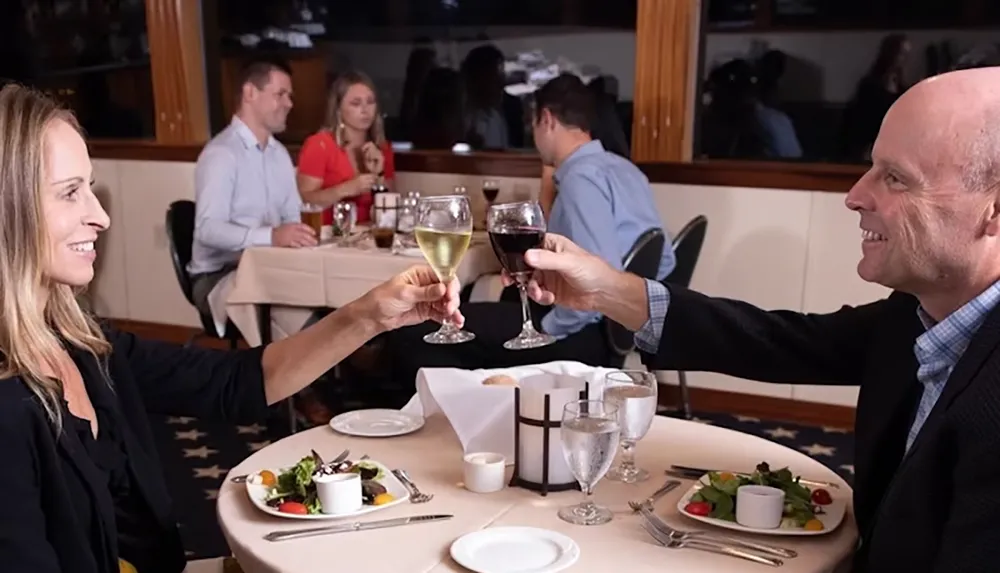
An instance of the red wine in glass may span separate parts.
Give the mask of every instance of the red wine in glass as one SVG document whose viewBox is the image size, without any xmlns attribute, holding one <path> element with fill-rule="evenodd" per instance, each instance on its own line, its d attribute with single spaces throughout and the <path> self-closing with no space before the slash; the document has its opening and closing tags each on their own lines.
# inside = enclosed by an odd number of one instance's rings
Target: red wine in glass
<svg viewBox="0 0 1000 573">
<path fill-rule="evenodd" d="M 519 227 L 498 227 L 489 231 L 491 245 L 504 270 L 519 282 L 528 280 L 533 269 L 524 261 L 524 255 L 527 250 L 542 247 L 545 231 L 537 228 Z"/>
<path fill-rule="evenodd" d="M 492 205 L 496 200 L 498 196 L 499 192 L 499 187 L 496 183 L 490 182 L 483 183 L 482 192 L 488 204 Z"/>
</svg>

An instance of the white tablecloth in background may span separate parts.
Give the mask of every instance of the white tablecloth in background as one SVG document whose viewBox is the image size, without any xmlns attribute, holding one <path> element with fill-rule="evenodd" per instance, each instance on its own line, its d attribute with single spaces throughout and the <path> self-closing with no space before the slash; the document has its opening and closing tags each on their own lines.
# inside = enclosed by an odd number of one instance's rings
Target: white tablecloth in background
<svg viewBox="0 0 1000 573">
<path fill-rule="evenodd" d="M 465 570 L 449 557 L 449 547 L 460 535 L 492 526 L 533 526 L 556 530 L 573 538 L 581 547 L 581 559 L 567 571 L 583 573 L 613 572 L 758 573 L 768 568 L 747 561 L 691 550 L 672 550 L 655 545 L 626 506 L 627 500 L 644 498 L 662 484 L 662 471 L 672 463 L 704 467 L 723 465 L 734 468 L 751 468 L 762 460 L 776 467 L 787 466 L 805 477 L 843 484 L 839 492 L 850 497 L 850 487 L 835 473 L 801 453 L 757 437 L 699 423 L 659 417 L 637 449 L 638 464 L 653 471 L 654 478 L 642 484 L 628 485 L 604 480 L 596 487 L 595 500 L 617 512 L 610 524 L 589 527 L 572 525 L 557 518 L 557 508 L 581 501 L 581 492 L 555 493 L 546 497 L 517 487 L 492 494 L 474 494 L 462 488 L 461 447 L 446 420 L 440 415 L 429 418 L 424 428 L 411 435 L 382 439 L 353 438 L 341 435 L 325 426 L 302 432 L 264 448 L 231 470 L 231 475 L 294 464 L 312 449 L 330 457 L 349 447 L 354 458 L 366 453 L 392 467 L 406 469 L 422 491 L 436 495 L 429 504 L 406 503 L 366 515 L 365 520 L 434 513 L 455 514 L 449 521 L 360 532 L 345 533 L 280 542 L 267 542 L 261 537 L 271 531 L 309 527 L 328 522 L 290 520 L 269 516 L 252 507 L 243 485 L 224 482 L 218 500 L 218 518 L 229 545 L 246 573 L 299 573 L 316 569 L 373 573 L 457 573 Z M 767 542 L 795 549 L 800 556 L 785 560 L 784 573 L 825 573 L 844 566 L 855 545 L 857 532 L 850 509 L 840 529 L 817 537 L 759 537 Z M 678 515 L 675 503 L 692 481 L 659 500 L 655 511 L 673 525 L 704 530 L 707 526 Z"/>
<path fill-rule="evenodd" d="M 296 249 L 261 247 L 247 249 L 242 255 L 238 269 L 225 288 L 229 291 L 223 295 L 226 313 L 252 347 L 261 344 L 257 306 L 271 303 L 272 329 L 274 341 L 299 331 L 317 307 L 339 308 L 413 265 L 424 263 L 423 256 L 395 255 L 385 251 L 327 245 L 312 248 Z M 481 276 L 499 271 L 499 265 L 483 234 L 470 247 L 458 270 L 458 278 L 463 286 L 472 283 Z"/>
</svg>

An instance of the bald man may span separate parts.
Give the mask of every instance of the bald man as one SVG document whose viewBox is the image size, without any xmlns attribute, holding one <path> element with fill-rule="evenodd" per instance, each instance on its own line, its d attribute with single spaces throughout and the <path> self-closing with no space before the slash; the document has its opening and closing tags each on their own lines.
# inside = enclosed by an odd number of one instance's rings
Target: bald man
<svg viewBox="0 0 1000 573">
<path fill-rule="evenodd" d="M 657 369 L 716 372 L 766 382 L 861 386 L 857 410 L 854 509 L 860 536 L 852 570 L 865 573 L 918 572 L 965 573 L 1000 571 L 1000 220 L 1000 68 L 960 71 L 926 80 L 906 92 L 887 113 L 873 150 L 873 166 L 848 193 L 845 206 L 860 215 L 862 257 L 856 270 L 863 279 L 895 290 L 887 299 L 826 314 L 765 311 L 743 302 L 709 297 L 684 288 L 664 285 L 619 272 L 561 237 L 548 237 L 545 250 L 528 251 L 527 260 L 539 270 L 529 293 L 537 302 L 600 312 L 636 331 L 636 343 L 645 353 L 646 364 Z"/>
</svg>

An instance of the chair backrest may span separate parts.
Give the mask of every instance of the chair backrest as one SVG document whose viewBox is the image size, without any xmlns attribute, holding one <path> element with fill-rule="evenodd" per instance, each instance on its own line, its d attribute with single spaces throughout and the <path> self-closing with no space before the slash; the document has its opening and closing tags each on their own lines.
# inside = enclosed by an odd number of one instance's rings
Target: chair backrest
<svg viewBox="0 0 1000 573">
<path fill-rule="evenodd" d="M 195 203 L 189 200 L 179 200 L 170 204 L 165 217 L 167 235 L 173 267 L 182 291 L 186 299 L 193 305 L 192 282 L 187 266 L 191 259 L 194 235 Z"/>
<path fill-rule="evenodd" d="M 685 287 L 689 287 L 702 248 L 707 230 L 708 219 L 702 214 L 694 218 L 678 233 L 673 242 L 673 247 L 676 263 L 675 267 L 665 282 Z"/>
<path fill-rule="evenodd" d="M 666 241 L 664 233 L 661 228 L 652 228 L 643 233 L 635 242 L 623 259 L 623 268 L 629 272 L 648 279 L 656 279 Z M 620 357 L 626 356 L 632 349 L 634 345 L 634 333 L 623 326 L 612 320 L 605 318 L 606 336 L 612 351 Z"/>
</svg>

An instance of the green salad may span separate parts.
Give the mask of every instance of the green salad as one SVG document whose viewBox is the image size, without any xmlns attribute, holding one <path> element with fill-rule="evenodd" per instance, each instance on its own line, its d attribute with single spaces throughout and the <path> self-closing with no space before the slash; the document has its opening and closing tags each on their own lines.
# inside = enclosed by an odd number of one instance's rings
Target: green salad
<svg viewBox="0 0 1000 573">
<path fill-rule="evenodd" d="M 316 460 L 313 456 L 306 456 L 293 466 L 279 473 L 267 493 L 265 503 L 283 513 L 304 514 L 320 514 L 322 510 L 313 476 L 318 468 Z M 362 493 L 363 503 L 370 505 L 379 505 L 392 501 L 386 489 L 380 482 L 386 476 L 380 465 L 365 461 L 354 462 L 345 461 L 330 469 L 337 473 L 359 473 L 362 480 Z"/>
<path fill-rule="evenodd" d="M 799 483 L 799 479 L 786 467 L 773 472 L 766 462 L 761 462 L 753 473 L 746 475 L 712 472 L 708 474 L 709 484 L 704 486 L 690 498 L 685 510 L 689 513 L 735 522 L 736 496 L 738 488 L 747 485 L 760 485 L 774 487 L 785 492 L 785 505 L 781 527 L 799 527 L 811 529 L 823 527 L 815 516 L 824 513 L 821 504 L 816 503 L 818 496 L 807 487 Z"/>
</svg>

